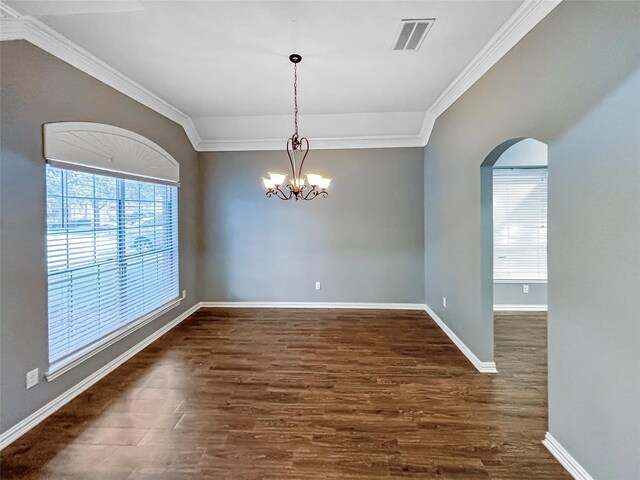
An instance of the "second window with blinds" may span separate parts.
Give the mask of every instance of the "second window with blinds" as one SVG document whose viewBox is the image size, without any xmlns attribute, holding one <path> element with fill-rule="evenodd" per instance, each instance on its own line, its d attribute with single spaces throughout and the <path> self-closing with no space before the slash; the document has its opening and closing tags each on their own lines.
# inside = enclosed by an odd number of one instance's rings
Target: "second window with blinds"
<svg viewBox="0 0 640 480">
<path fill-rule="evenodd" d="M 178 269 L 177 187 L 173 186 L 101 175 L 47 166 L 47 252 L 48 274 L 49 358 L 52 370 L 71 361 L 81 353 L 90 350 L 175 300 L 179 297 Z"/>
<path fill-rule="evenodd" d="M 547 168 L 497 169 L 493 169 L 493 211 L 494 233 L 494 282 L 546 282 L 547 278 Z"/>
</svg>

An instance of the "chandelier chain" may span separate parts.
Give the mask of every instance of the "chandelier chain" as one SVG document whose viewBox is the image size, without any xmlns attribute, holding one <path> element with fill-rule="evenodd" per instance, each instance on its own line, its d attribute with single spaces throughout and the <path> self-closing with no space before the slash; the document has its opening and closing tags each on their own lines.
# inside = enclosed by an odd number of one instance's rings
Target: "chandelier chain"
<svg viewBox="0 0 640 480">
<path fill-rule="evenodd" d="M 295 133 L 296 139 L 298 136 L 298 112 L 297 89 L 297 63 L 294 63 L 294 119 Z"/>
</svg>

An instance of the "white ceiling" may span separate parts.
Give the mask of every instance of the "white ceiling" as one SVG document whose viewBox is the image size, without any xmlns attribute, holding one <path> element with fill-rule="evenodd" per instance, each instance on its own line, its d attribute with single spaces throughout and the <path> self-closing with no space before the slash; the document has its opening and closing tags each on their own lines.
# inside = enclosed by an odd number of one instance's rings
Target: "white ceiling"
<svg viewBox="0 0 640 480">
<path fill-rule="evenodd" d="M 287 137 L 292 131 L 292 68 L 287 56 L 294 51 L 303 55 L 299 69 L 300 130 L 311 138 L 414 136 L 419 134 L 427 110 L 522 4 L 522 0 L 434 1 L 113 1 L 14 1 L 6 2 L 21 14 L 33 16 L 191 117 L 202 139 L 259 141 Z M 402 18 L 436 18 L 435 23 L 418 52 L 392 50 L 399 22 Z"/>
</svg>

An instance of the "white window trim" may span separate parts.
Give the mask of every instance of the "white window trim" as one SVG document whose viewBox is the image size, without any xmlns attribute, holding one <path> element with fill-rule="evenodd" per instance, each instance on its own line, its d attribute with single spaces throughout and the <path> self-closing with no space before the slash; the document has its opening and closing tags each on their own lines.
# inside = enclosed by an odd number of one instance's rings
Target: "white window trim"
<svg viewBox="0 0 640 480">
<path fill-rule="evenodd" d="M 545 279 L 533 279 L 529 280 L 525 279 L 494 279 L 494 283 L 501 284 L 546 284 L 549 282 Z"/>
<path fill-rule="evenodd" d="M 122 339 L 158 318 L 179 305 L 185 298 L 185 292 L 183 291 L 182 295 L 134 321 L 114 331 L 96 342 L 91 344 L 75 353 L 57 362 L 50 364 L 49 369 L 45 374 L 46 380 L 50 382 L 114 344 Z"/>
<path fill-rule="evenodd" d="M 58 122 L 44 124 L 44 156 L 48 161 L 65 164 L 67 169 L 79 168 L 85 171 L 104 174 L 109 172 L 143 181 L 157 181 L 173 185 L 179 185 L 179 163 L 160 146 L 148 139 L 134 132 L 110 125 L 87 122 Z"/>
</svg>

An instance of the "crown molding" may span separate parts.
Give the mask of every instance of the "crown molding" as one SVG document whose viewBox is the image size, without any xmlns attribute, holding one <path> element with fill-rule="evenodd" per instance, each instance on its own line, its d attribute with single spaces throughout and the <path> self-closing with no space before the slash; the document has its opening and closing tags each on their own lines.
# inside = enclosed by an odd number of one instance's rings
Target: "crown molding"
<svg viewBox="0 0 640 480">
<path fill-rule="evenodd" d="M 562 0 L 526 0 L 485 45 L 428 109 L 425 120 L 431 115 L 435 120 L 446 110 L 474 84 L 546 16 L 560 4 Z"/>
<path fill-rule="evenodd" d="M 0 41 L 17 40 L 25 40 L 71 65 L 182 126 L 191 142 L 195 147 L 202 141 L 191 118 L 183 112 L 131 79 L 35 18 L 28 16 L 21 16 L 15 10 L 0 2 L 0 11 L 3 15 L 0 21 Z"/>
<path fill-rule="evenodd" d="M 424 147 L 421 135 L 389 135 L 381 136 L 364 136 L 321 138 L 310 137 L 309 141 L 314 150 L 331 149 L 369 149 L 413 147 Z M 198 146 L 198 151 L 264 151 L 283 150 L 286 143 L 285 138 L 271 138 L 267 139 L 211 140 L 203 140 Z"/>
<path fill-rule="evenodd" d="M 425 115 L 419 136 L 420 138 L 421 146 L 425 146 L 427 145 L 432 132 L 435 125 L 435 122 L 437 118 L 432 112 L 428 111 L 425 114 Z"/>
<path fill-rule="evenodd" d="M 0 18 L 4 19 L 7 18 L 16 18 L 20 16 L 20 15 L 16 10 L 0 1 Z"/>
<path fill-rule="evenodd" d="M 223 140 L 201 138 L 192 118 L 180 110 L 71 41 L 34 17 L 21 15 L 14 9 L 0 1 L 0 40 L 26 40 L 182 126 L 196 151 L 244 151 L 281 150 L 284 138 Z M 437 118 L 459 98 L 563 0 L 526 0 L 427 110 L 419 135 L 387 135 L 317 138 L 311 138 L 315 149 L 395 148 L 400 147 L 422 147 L 427 146 Z"/>
</svg>

